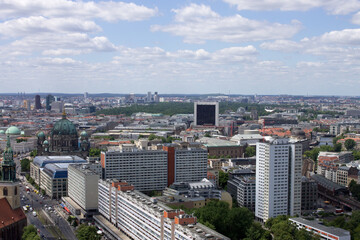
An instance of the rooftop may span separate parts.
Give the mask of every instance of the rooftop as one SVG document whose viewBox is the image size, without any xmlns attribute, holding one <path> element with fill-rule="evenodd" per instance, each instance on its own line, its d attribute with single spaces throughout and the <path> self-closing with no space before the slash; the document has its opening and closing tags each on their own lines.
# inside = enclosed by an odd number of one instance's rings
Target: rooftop
<svg viewBox="0 0 360 240">
<path fill-rule="evenodd" d="M 301 218 L 291 218 L 288 220 L 295 222 L 295 223 L 299 223 L 310 226 L 319 230 L 335 235 L 339 237 L 350 236 L 350 232 L 346 230 L 339 228 L 332 227 L 328 227 L 315 221 L 311 221 Z"/>
</svg>

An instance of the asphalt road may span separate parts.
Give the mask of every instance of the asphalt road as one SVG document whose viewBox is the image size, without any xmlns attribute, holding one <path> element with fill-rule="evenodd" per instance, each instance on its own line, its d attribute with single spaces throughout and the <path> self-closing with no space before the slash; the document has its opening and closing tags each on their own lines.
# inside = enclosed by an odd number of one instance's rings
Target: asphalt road
<svg viewBox="0 0 360 240">
<path fill-rule="evenodd" d="M 67 215 L 65 211 L 61 207 L 58 201 L 51 199 L 47 196 L 43 198 L 34 192 L 33 193 L 34 188 L 28 183 L 24 177 L 17 174 L 17 178 L 22 181 L 20 181 L 20 188 L 21 206 L 25 206 L 28 205 L 34 209 L 32 210 L 38 212 L 42 211 L 44 212 L 43 216 L 45 217 L 46 225 L 44 226 L 41 222 L 38 217 L 34 217 L 31 211 L 28 210 L 26 214 L 28 219 L 28 224 L 33 224 L 40 232 L 40 236 L 44 236 L 43 239 L 59 239 L 59 236 L 54 237 L 51 232 L 46 228 L 52 226 L 56 226 L 62 233 L 66 240 L 71 240 L 76 239 L 75 235 L 72 228 L 67 221 Z M 20 172 L 20 156 L 14 159 L 17 166 L 17 173 Z M 31 191 L 27 194 L 26 185 L 30 187 Z M 52 209 L 50 212 L 48 209 L 50 206 Z M 45 205 L 47 206 L 45 210 Z"/>
</svg>

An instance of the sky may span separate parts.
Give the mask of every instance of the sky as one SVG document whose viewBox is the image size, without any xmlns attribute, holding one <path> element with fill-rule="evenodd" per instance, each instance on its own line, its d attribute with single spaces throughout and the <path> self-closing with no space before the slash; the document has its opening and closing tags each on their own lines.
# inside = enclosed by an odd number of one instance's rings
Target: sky
<svg viewBox="0 0 360 240">
<path fill-rule="evenodd" d="M 113 1 L 28 0 L 0 0 L 0 92 L 7 93 L 27 92 L 80 93 L 144 93 L 148 92 L 193 94 L 192 93 L 319 95 L 338 95 L 359 96 L 360 74 L 360 0 L 192 0 Z"/>
</svg>

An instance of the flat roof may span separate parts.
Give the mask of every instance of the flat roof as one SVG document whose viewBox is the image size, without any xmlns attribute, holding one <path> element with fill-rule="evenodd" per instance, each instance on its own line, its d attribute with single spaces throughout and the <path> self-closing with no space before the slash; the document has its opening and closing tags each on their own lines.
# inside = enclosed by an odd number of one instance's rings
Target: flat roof
<svg viewBox="0 0 360 240">
<path fill-rule="evenodd" d="M 346 230 L 340 228 L 330 227 L 323 225 L 316 221 L 310 221 L 299 217 L 297 218 L 289 218 L 290 221 L 297 223 L 299 223 L 310 226 L 319 230 L 335 235 L 339 237 L 350 236 L 350 232 Z"/>
<path fill-rule="evenodd" d="M 240 147 L 240 145 L 236 144 L 233 142 L 225 140 L 214 138 L 212 138 L 204 137 L 200 139 L 200 142 L 203 143 L 204 146 L 209 147 Z"/>
<path fill-rule="evenodd" d="M 77 156 L 36 156 L 32 162 L 40 167 L 44 167 L 46 164 L 51 163 L 86 163 L 87 161 Z"/>
</svg>

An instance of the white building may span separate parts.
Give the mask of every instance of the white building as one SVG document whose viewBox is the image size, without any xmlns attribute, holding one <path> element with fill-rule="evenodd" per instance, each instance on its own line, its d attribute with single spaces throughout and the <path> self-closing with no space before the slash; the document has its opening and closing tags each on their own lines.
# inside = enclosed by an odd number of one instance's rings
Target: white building
<svg viewBox="0 0 360 240">
<path fill-rule="evenodd" d="M 256 197 L 255 216 L 260 220 L 265 222 L 267 219 L 281 215 L 290 215 L 292 216 L 301 213 L 301 178 L 302 156 L 302 144 L 289 143 L 289 139 L 273 139 L 266 143 L 257 143 L 256 161 L 257 165 L 256 170 Z"/>
<path fill-rule="evenodd" d="M 70 164 L 68 167 L 68 196 L 75 204 L 70 204 L 70 202 L 72 201 L 67 201 L 67 198 L 64 198 L 64 202 L 68 202 L 69 204 L 74 206 L 69 206 L 67 203 L 68 209 L 75 209 L 75 212 L 72 213 L 76 215 L 81 215 L 85 218 L 93 213 L 97 212 L 98 206 L 98 182 L 100 178 L 101 172 L 101 166 L 98 164 Z"/>
<path fill-rule="evenodd" d="M 103 179 L 120 179 L 128 182 L 135 186 L 135 189 L 142 191 L 163 190 L 167 185 L 167 153 L 164 151 L 157 151 L 137 150 L 133 149 L 130 151 L 126 151 L 127 148 L 123 148 L 122 151 L 110 151 L 101 153 L 101 163 L 103 170 Z"/>
<path fill-rule="evenodd" d="M 119 229 L 134 240 L 192 240 L 197 239 L 228 240 L 230 239 L 216 232 L 197 222 L 197 218 L 191 215 L 186 215 L 184 211 L 180 210 L 174 210 L 137 191 L 133 190 L 133 187 L 123 182 L 114 182 L 99 180 L 99 211 L 102 216 L 114 226 Z M 94 216 L 95 221 L 98 222 L 101 218 Z"/>
</svg>

